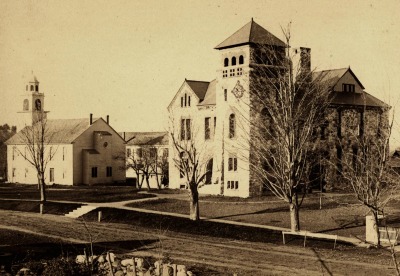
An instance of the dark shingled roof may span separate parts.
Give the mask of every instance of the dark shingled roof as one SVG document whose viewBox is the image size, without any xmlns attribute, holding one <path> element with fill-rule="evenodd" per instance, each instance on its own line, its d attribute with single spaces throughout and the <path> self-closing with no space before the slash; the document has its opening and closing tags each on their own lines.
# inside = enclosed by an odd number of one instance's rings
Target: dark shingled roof
<svg viewBox="0 0 400 276">
<path fill-rule="evenodd" d="M 321 81 L 326 82 L 327 82 L 328 86 L 333 87 L 337 84 L 339 80 L 343 77 L 345 73 L 349 72 L 354 78 L 358 83 L 362 89 L 365 89 L 361 82 L 358 79 L 352 70 L 348 67 L 348 68 L 333 69 L 314 72 L 312 74 L 313 79 L 320 78 Z"/>
<path fill-rule="evenodd" d="M 391 107 L 382 101 L 371 95 L 366 92 L 361 93 L 347 92 L 332 92 L 333 94 L 333 98 L 331 102 L 331 104 L 338 105 L 345 105 L 360 106 L 375 107 L 387 108 Z"/>
<path fill-rule="evenodd" d="M 217 49 L 221 49 L 233 47 L 241 45 L 252 44 L 259 44 L 275 46 L 285 47 L 285 43 L 281 40 L 256 23 L 252 20 L 240 29 L 221 43 L 214 48 Z"/>
<path fill-rule="evenodd" d="M 204 99 L 204 100 L 199 103 L 200 106 L 207 105 L 215 105 L 216 103 L 216 80 L 214 80 L 209 83 Z"/>
<path fill-rule="evenodd" d="M 387 108 L 390 106 L 366 92 L 364 91 L 361 93 L 349 92 L 335 91 L 331 91 L 332 97 L 331 104 L 336 105 L 362 106 Z M 321 78 L 321 81 L 326 82 L 330 90 L 331 90 L 346 73 L 349 72 L 359 84 L 363 90 L 364 87 L 350 68 L 341 68 L 339 69 L 326 70 L 315 72 L 313 72 L 313 79 Z"/>
<path fill-rule="evenodd" d="M 209 82 L 201 81 L 190 80 L 186 80 L 187 83 L 197 96 L 201 102 L 203 100 L 207 91 L 209 84 Z"/>
<path fill-rule="evenodd" d="M 127 145 L 148 145 L 146 146 L 153 145 L 168 145 L 169 139 L 169 133 L 167 132 L 125 132 L 123 133 L 119 133 L 125 140 Z"/>
<path fill-rule="evenodd" d="M 51 144 L 66 144 L 71 143 L 77 138 L 86 130 L 90 127 L 90 123 L 89 118 L 84 118 L 82 119 L 65 119 L 47 120 L 46 124 L 46 128 L 50 136 L 51 134 Z M 24 140 L 23 131 L 32 126 L 27 126 L 8 140 L 6 142 L 7 145 L 25 144 Z M 94 122 L 99 119 L 93 119 L 93 123 Z M 32 127 L 38 126 L 37 124 Z"/>
</svg>

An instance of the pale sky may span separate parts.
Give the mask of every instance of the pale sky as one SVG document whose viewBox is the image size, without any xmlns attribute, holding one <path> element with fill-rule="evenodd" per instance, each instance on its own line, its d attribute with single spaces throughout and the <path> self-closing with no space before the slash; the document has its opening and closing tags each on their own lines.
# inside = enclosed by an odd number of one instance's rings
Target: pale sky
<svg viewBox="0 0 400 276">
<path fill-rule="evenodd" d="M 292 21 L 292 45 L 310 47 L 312 51 L 312 66 L 321 69 L 332 69 L 350 66 L 369 93 L 387 102 L 397 110 L 393 145 L 400 145 L 400 13 L 400 0 L 373 1 L 361 0 L 342 0 L 330 1 L 318 0 L 296 1 L 215 1 L 162 0 L 156 1 L 123 0 L 103 1 L 28 1 L 0 0 L 0 86 L 1 104 L 0 123 L 17 124 L 17 112 L 23 108 L 19 96 L 23 93 L 32 71 L 40 82 L 40 90 L 45 93 L 45 109 L 50 111 L 49 119 L 88 117 L 91 112 L 96 117 L 110 115 L 110 123 L 118 131 L 162 131 L 166 129 L 167 115 L 166 108 L 185 79 L 210 81 L 215 78 L 219 60 L 218 51 L 213 48 L 253 18 L 259 24 L 282 39 L 281 27 Z"/>
</svg>

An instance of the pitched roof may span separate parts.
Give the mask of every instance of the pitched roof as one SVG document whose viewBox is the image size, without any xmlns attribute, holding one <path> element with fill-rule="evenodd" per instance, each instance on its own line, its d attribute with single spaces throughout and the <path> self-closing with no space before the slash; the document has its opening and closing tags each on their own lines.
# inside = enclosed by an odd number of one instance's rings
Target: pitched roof
<svg viewBox="0 0 400 276">
<path fill-rule="evenodd" d="M 197 96 L 201 102 L 203 100 L 207 91 L 209 84 L 209 82 L 204 81 L 186 80 L 185 80 L 186 82 Z"/>
<path fill-rule="evenodd" d="M 363 90 L 365 88 L 364 87 L 360 81 L 358 79 L 352 70 L 351 70 L 349 66 L 348 68 L 333 69 L 329 70 L 325 70 L 314 72 L 312 73 L 313 79 L 320 78 L 322 82 L 327 82 L 328 86 L 333 87 L 337 84 L 342 77 L 348 72 L 351 74 L 358 83 Z"/>
<path fill-rule="evenodd" d="M 336 105 L 366 106 L 371 107 L 380 107 L 387 108 L 390 106 L 368 93 L 364 91 L 362 93 L 346 92 L 331 91 L 332 95 L 331 104 Z M 329 88 L 331 90 L 348 71 L 359 84 L 362 89 L 364 89 L 364 87 L 358 79 L 352 70 L 348 67 L 349 68 L 344 68 L 328 70 L 313 72 L 313 79 L 321 78 L 321 82 L 326 82 Z"/>
<path fill-rule="evenodd" d="M 260 44 L 285 47 L 285 43 L 281 40 L 256 23 L 252 20 L 245 25 L 221 43 L 214 48 L 217 49 L 221 49 L 233 47 L 241 45 L 250 44 Z"/>
<path fill-rule="evenodd" d="M 209 84 L 206 92 L 204 98 L 204 100 L 199 103 L 200 106 L 209 105 L 215 105 L 216 103 L 216 80 L 214 79 L 213 81 L 209 82 Z"/>
<path fill-rule="evenodd" d="M 46 128 L 50 136 L 51 134 L 51 144 L 66 144 L 71 143 L 77 138 L 86 130 L 90 127 L 90 122 L 89 118 L 84 118 L 82 119 L 65 119 L 47 120 L 46 124 Z M 33 126 L 27 126 L 5 142 L 9 145 L 25 144 L 25 140 L 23 134 L 24 130 Z M 93 119 L 93 123 L 98 120 L 99 119 Z M 36 127 L 39 125 L 37 124 L 32 127 Z"/>
<path fill-rule="evenodd" d="M 123 137 L 124 137 L 127 145 L 136 145 L 136 146 L 140 145 L 144 146 L 145 145 L 149 146 L 152 145 L 152 146 L 159 145 L 168 145 L 169 140 L 169 136 L 168 132 L 125 132 L 119 134 Z"/>
<path fill-rule="evenodd" d="M 387 108 L 391 107 L 387 104 L 368 93 L 364 91 L 362 93 L 346 92 L 331 92 L 333 93 L 333 97 L 331 101 L 331 104 L 336 105 L 344 105 L 359 106 L 376 107 Z"/>
</svg>

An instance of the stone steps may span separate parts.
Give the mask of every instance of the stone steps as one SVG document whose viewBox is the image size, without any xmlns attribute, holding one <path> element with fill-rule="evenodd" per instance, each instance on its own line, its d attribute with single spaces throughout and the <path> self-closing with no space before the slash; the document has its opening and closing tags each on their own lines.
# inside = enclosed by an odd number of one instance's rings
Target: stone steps
<svg viewBox="0 0 400 276">
<path fill-rule="evenodd" d="M 72 211 L 65 215 L 67 217 L 74 218 L 78 218 L 83 215 L 89 213 L 91 211 L 96 209 L 98 207 L 96 206 L 84 205 Z"/>
</svg>

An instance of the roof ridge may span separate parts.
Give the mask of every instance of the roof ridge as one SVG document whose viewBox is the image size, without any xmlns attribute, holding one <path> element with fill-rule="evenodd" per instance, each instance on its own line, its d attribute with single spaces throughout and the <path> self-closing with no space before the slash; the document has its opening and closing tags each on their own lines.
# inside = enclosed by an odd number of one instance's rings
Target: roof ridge
<svg viewBox="0 0 400 276">
<path fill-rule="evenodd" d="M 190 80 L 186 79 L 186 81 L 197 82 L 203 82 L 208 83 L 211 81 L 204 81 L 194 80 Z"/>
</svg>

